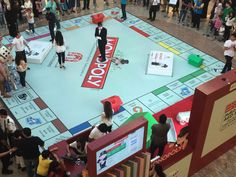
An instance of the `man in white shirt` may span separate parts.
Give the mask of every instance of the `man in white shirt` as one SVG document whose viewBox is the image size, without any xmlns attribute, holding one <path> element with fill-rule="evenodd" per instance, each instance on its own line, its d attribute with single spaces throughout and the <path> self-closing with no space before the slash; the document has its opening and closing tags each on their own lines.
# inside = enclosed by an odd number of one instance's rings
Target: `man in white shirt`
<svg viewBox="0 0 236 177">
<path fill-rule="evenodd" d="M 0 109 L 0 124 L 3 131 L 7 136 L 8 140 L 9 138 L 10 145 L 12 145 L 12 141 L 13 135 L 16 130 L 16 127 L 15 122 L 8 114 L 7 110 L 5 109 Z"/>
<path fill-rule="evenodd" d="M 236 49 L 236 33 L 232 33 L 231 36 L 231 38 L 224 43 L 224 47 L 225 49 L 224 54 L 226 61 L 224 68 L 223 68 L 221 73 L 224 73 L 231 70 L 232 64 L 232 60 L 234 57 L 234 56 Z"/>
<path fill-rule="evenodd" d="M 151 5 L 149 11 L 149 16 L 148 20 L 154 21 L 156 17 L 156 13 L 159 9 L 160 7 L 160 0 L 152 0 L 151 3 Z"/>
<path fill-rule="evenodd" d="M 19 64 L 20 59 L 22 59 L 26 62 L 24 63 L 27 63 L 27 60 L 25 50 L 25 46 L 27 47 L 29 52 L 31 52 L 31 50 L 23 36 L 21 36 L 21 35 L 18 31 L 17 34 L 15 38 L 13 40 L 11 48 L 15 47 L 16 56 L 15 57 L 15 61 L 16 65 L 20 65 Z"/>
</svg>

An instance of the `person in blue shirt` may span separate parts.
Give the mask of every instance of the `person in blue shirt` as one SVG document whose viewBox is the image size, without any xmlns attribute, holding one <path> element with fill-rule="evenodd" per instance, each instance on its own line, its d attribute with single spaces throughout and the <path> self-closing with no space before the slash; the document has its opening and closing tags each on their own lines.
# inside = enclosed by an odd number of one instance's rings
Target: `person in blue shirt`
<svg viewBox="0 0 236 177">
<path fill-rule="evenodd" d="M 195 0 L 194 3 L 195 1 L 193 9 L 193 24 L 192 28 L 198 27 L 197 28 L 197 30 L 199 30 L 200 24 L 201 15 L 203 12 L 204 2 L 203 4 L 202 0 Z"/>
<path fill-rule="evenodd" d="M 121 0 L 121 3 L 122 15 L 121 19 L 124 20 L 128 19 L 127 18 L 126 13 L 126 8 L 127 0 Z"/>
</svg>

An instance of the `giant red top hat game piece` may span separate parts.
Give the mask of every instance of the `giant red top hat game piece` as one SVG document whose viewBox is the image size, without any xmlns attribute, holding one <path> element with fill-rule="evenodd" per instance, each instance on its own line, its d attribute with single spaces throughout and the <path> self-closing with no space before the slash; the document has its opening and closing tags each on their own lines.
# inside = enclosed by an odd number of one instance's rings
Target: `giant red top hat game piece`
<svg viewBox="0 0 236 177">
<path fill-rule="evenodd" d="M 91 15 L 92 21 L 92 23 L 97 24 L 100 22 L 103 22 L 105 17 L 103 13 L 99 13 L 97 14 Z"/>
<path fill-rule="evenodd" d="M 118 112 L 120 109 L 120 107 L 123 103 L 119 96 L 115 96 L 117 95 L 113 96 L 112 96 L 103 100 L 101 100 L 101 103 L 104 104 L 104 102 L 109 101 L 111 103 L 112 107 L 112 108 L 114 111 L 114 113 Z"/>
</svg>

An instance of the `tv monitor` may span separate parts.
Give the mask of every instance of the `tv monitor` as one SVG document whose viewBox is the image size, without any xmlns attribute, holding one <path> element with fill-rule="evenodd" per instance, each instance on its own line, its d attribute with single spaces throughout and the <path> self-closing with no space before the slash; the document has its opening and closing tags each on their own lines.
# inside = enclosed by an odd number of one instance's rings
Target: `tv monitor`
<svg viewBox="0 0 236 177">
<path fill-rule="evenodd" d="M 88 144 L 87 150 L 88 154 L 88 166 L 89 176 L 99 177 L 113 167 L 118 165 L 137 153 L 145 150 L 147 127 L 147 120 L 143 118 L 138 119 L 133 121 L 121 127 L 99 139 L 92 142 Z"/>
</svg>

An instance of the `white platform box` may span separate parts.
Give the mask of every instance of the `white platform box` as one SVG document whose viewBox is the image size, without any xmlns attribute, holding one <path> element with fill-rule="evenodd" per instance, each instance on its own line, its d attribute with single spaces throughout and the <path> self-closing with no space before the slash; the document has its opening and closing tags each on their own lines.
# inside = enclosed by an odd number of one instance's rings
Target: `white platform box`
<svg viewBox="0 0 236 177">
<path fill-rule="evenodd" d="M 149 57 L 147 69 L 147 74 L 159 75 L 172 76 L 173 70 L 173 53 L 169 52 L 155 51 L 151 51 Z"/>
<path fill-rule="evenodd" d="M 44 60 L 51 49 L 52 48 L 52 44 L 51 42 L 37 41 L 30 41 L 28 44 L 30 48 L 32 51 L 32 52 L 29 56 L 29 52 L 27 48 L 26 47 L 26 52 L 27 62 L 37 64 L 41 64 Z"/>
</svg>

